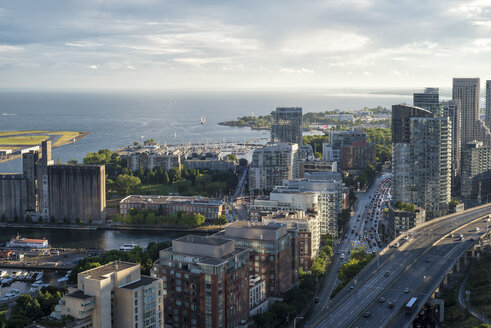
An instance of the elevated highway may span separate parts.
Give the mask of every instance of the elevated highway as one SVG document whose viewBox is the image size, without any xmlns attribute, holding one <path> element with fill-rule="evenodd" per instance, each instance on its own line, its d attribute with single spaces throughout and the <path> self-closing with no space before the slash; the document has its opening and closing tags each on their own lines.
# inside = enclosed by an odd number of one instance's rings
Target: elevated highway
<svg viewBox="0 0 491 328">
<path fill-rule="evenodd" d="M 307 326 L 312 327 L 408 327 L 417 313 L 459 259 L 466 251 L 470 247 L 486 234 L 489 224 L 485 220 L 491 212 L 491 204 L 489 204 L 429 221 L 420 226 L 409 231 L 407 235 L 410 239 L 405 239 L 406 235 L 401 235 L 379 254 L 376 259 L 364 268 L 355 278 L 350 289 L 350 284 L 332 300 L 329 308 L 325 308 L 315 314 Z M 413 314 L 405 314 L 404 305 L 413 297 L 417 297 L 418 301 Z M 393 246 L 397 243 L 401 245 L 397 248 Z M 393 306 L 389 308 L 389 301 Z"/>
</svg>

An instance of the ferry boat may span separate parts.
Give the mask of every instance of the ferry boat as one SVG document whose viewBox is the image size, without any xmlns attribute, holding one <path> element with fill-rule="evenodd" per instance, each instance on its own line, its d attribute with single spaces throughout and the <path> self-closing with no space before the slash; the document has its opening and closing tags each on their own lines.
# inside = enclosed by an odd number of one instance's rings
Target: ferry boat
<svg viewBox="0 0 491 328">
<path fill-rule="evenodd" d="M 6 247 L 9 248 L 48 248 L 49 246 L 48 240 L 46 238 L 40 239 L 32 239 L 20 237 L 20 235 L 15 236 L 17 237 L 11 239 L 10 241 L 6 243 Z"/>
<path fill-rule="evenodd" d="M 122 251 L 128 251 L 132 250 L 137 247 L 137 244 L 133 243 L 126 243 L 121 246 L 119 250 Z"/>
</svg>

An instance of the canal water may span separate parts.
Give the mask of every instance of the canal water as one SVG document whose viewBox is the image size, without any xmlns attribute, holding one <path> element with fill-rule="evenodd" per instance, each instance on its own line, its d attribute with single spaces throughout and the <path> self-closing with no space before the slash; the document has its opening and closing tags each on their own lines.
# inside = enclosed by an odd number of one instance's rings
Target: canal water
<svg viewBox="0 0 491 328">
<path fill-rule="evenodd" d="M 19 233 L 22 237 L 39 239 L 44 238 L 48 239 L 49 243 L 52 247 L 71 248 L 82 248 L 108 250 L 117 249 L 122 245 L 126 243 L 134 243 L 144 248 L 151 242 L 158 242 L 172 240 L 191 233 L 187 232 L 173 232 L 151 231 L 127 230 L 72 230 L 50 229 L 20 228 L 2 228 L 0 231 L 0 243 L 4 244 Z"/>
</svg>

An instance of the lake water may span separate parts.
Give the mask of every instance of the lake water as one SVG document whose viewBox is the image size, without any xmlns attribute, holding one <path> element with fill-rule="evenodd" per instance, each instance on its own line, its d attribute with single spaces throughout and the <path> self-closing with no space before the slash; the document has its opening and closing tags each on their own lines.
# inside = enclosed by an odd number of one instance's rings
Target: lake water
<svg viewBox="0 0 491 328">
<path fill-rule="evenodd" d="M 77 230 L 43 229 L 3 228 L 0 231 L 0 243 L 4 243 L 19 234 L 23 237 L 30 238 L 35 238 L 39 239 L 44 238 L 48 239 L 50 245 L 54 247 L 69 248 L 94 248 L 107 250 L 112 249 L 117 249 L 125 243 L 132 242 L 144 248 L 151 241 L 157 242 L 175 239 L 189 233 L 174 232 L 170 232 L 123 230 Z"/>
<path fill-rule="evenodd" d="M 0 112 L 16 115 L 0 116 L 0 131 L 21 130 L 57 130 L 90 131 L 90 135 L 76 143 L 64 146 L 53 150 L 53 159 L 59 158 L 62 162 L 74 158 L 80 161 L 86 153 L 96 151 L 102 148 L 117 149 L 137 141 L 153 138 L 158 142 L 170 144 L 233 141 L 243 141 L 269 137 L 269 131 L 259 131 L 250 129 L 221 126 L 216 123 L 253 113 L 257 115 L 268 114 L 277 107 L 286 106 L 301 106 L 305 112 L 315 112 L 334 109 L 349 110 L 358 110 L 366 106 L 373 107 L 379 105 L 387 107 L 402 102 L 411 102 L 411 90 L 403 92 L 391 93 L 358 91 L 266 92 L 218 92 L 186 93 L 182 92 L 98 93 L 50 93 L 0 92 Z M 0 164 L 0 172 L 21 172 L 21 159 Z M 201 116 L 206 117 L 206 125 L 199 124 Z"/>
</svg>

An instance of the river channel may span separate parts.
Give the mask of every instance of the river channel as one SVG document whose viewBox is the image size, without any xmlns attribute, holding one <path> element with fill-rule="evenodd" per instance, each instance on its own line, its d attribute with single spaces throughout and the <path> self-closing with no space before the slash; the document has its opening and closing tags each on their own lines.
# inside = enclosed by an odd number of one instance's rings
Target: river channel
<svg viewBox="0 0 491 328">
<path fill-rule="evenodd" d="M 190 233 L 184 232 L 141 231 L 121 230 L 72 230 L 23 228 L 2 228 L 0 231 L 0 243 L 4 244 L 19 233 L 22 237 L 39 239 L 44 238 L 48 239 L 49 243 L 52 247 L 71 248 L 83 248 L 107 250 L 114 249 L 119 249 L 120 246 L 126 243 L 134 243 L 144 248 L 150 242 L 160 242 L 174 239 Z"/>
</svg>

